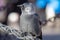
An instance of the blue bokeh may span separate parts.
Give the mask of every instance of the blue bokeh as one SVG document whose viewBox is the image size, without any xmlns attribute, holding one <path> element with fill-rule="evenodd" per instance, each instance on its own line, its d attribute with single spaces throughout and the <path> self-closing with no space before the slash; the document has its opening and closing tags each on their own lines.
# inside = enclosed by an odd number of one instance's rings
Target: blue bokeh
<svg viewBox="0 0 60 40">
<path fill-rule="evenodd" d="M 48 4 L 53 7 L 54 11 L 55 9 L 56 14 L 60 12 L 60 0 L 36 0 L 36 6 L 39 8 L 45 8 L 47 4 Z"/>
<path fill-rule="evenodd" d="M 60 0 L 48 0 L 47 3 L 48 4 L 50 4 L 50 7 L 51 5 L 56 13 L 57 15 L 60 11 Z"/>
<path fill-rule="evenodd" d="M 39 8 L 45 8 L 46 6 L 46 1 L 44 0 L 36 0 L 36 6 Z"/>
</svg>

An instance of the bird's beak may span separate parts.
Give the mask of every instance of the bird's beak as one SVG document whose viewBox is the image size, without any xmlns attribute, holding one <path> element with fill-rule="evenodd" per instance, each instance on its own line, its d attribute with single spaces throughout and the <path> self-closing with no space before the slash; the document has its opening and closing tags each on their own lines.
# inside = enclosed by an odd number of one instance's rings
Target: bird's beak
<svg viewBox="0 0 60 40">
<path fill-rule="evenodd" d="M 17 5 L 17 7 L 22 7 L 24 5 Z"/>
<path fill-rule="evenodd" d="M 17 5 L 17 7 L 23 8 L 25 6 L 23 5 Z"/>
<path fill-rule="evenodd" d="M 17 5 L 17 7 L 21 8 L 22 11 L 24 9 L 24 5 Z"/>
</svg>

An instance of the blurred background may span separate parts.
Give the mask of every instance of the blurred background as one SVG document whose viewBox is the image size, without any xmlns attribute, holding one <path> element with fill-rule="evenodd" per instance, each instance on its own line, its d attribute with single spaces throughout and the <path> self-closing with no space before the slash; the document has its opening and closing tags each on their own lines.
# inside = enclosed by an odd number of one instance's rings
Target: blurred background
<svg viewBox="0 0 60 40">
<path fill-rule="evenodd" d="M 19 16 L 21 15 L 21 8 L 17 7 L 17 5 L 20 5 L 29 1 L 29 2 L 33 3 L 36 7 L 37 9 L 36 10 L 39 16 L 39 21 L 40 19 L 41 24 L 40 24 L 42 28 L 42 36 L 43 40 L 60 40 L 60 0 L 0 0 L 0 22 L 6 25 L 11 24 L 10 23 L 12 24 L 15 23 L 18 25 L 19 23 L 18 24 L 19 20 Z M 18 19 L 17 20 L 16 22 L 12 22 L 9 18 L 13 19 L 14 18 Z M 13 12 L 16 14 L 12 14 L 10 17 L 9 15 Z M 14 15 L 15 15 L 15 16 L 14 17 Z M 17 15 L 17 18 L 16 17 Z M 10 20 L 10 21 L 9 22 L 9 20 Z M 7 23 L 8 23 L 8 24 L 7 24 Z"/>
</svg>

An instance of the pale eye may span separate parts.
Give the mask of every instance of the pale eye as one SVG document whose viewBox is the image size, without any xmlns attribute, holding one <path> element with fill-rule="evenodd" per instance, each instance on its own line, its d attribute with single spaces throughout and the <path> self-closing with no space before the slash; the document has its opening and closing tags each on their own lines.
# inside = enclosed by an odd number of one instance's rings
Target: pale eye
<svg viewBox="0 0 60 40">
<path fill-rule="evenodd" d="M 26 8 L 26 10 L 29 10 L 29 8 Z"/>
<path fill-rule="evenodd" d="M 28 8 L 26 8 L 24 9 L 28 11 L 32 9 L 30 7 L 26 7 Z"/>
</svg>

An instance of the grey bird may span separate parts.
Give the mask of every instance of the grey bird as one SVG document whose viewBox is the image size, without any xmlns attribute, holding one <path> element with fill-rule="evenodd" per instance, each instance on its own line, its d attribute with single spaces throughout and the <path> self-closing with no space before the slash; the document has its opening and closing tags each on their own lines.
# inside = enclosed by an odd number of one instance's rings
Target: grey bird
<svg viewBox="0 0 60 40">
<path fill-rule="evenodd" d="M 21 7 L 22 15 L 21 13 L 20 20 L 20 27 L 22 32 L 27 32 L 35 35 L 39 35 L 41 31 L 41 28 L 39 26 L 39 21 L 37 13 L 34 11 L 36 10 L 34 5 L 31 3 L 25 3 L 21 5 L 17 5 L 20 7 Z"/>
</svg>

